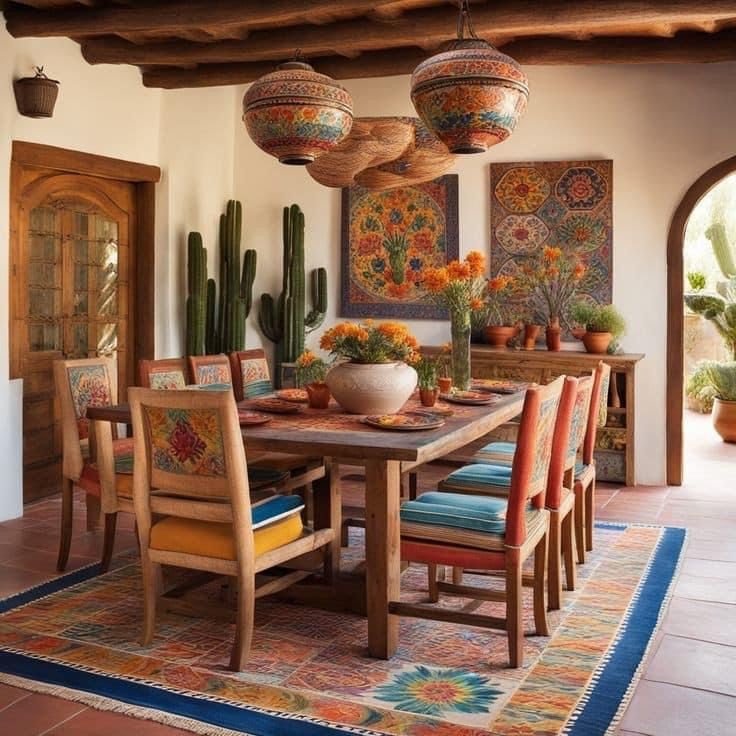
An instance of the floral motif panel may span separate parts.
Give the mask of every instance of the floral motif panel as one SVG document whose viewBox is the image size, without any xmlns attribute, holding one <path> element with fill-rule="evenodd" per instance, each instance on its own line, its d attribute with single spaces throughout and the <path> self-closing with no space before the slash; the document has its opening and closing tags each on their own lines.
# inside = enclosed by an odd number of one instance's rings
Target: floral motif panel
<svg viewBox="0 0 736 736">
<path fill-rule="evenodd" d="M 491 214 L 490 276 L 517 275 L 525 258 L 538 255 L 545 246 L 559 247 L 569 259 L 579 261 L 585 266 L 585 272 L 570 303 L 574 301 L 589 301 L 603 304 L 612 302 L 612 200 L 613 188 L 611 160 L 573 161 L 491 164 Z M 529 295 L 519 293 L 509 312 L 517 319 L 546 323 L 543 305 L 529 302 Z M 563 328 L 571 327 L 564 311 L 561 316 Z"/>
<path fill-rule="evenodd" d="M 342 189 L 342 264 L 341 317 L 391 317 L 433 319 L 448 319 L 447 311 L 432 302 L 424 288 L 422 273 L 431 268 L 440 267 L 459 256 L 458 241 L 458 175 L 445 175 L 427 183 L 381 191 L 373 191 L 358 186 Z"/>
<path fill-rule="evenodd" d="M 173 371 L 164 371 L 152 372 L 149 379 L 151 388 L 159 390 L 170 390 L 183 389 L 187 386 L 183 372 L 178 369 Z"/>
<path fill-rule="evenodd" d="M 212 384 L 231 384 L 231 376 L 229 364 L 225 363 L 210 363 L 212 364 L 198 365 L 196 368 L 199 384 L 207 385 Z"/>
</svg>

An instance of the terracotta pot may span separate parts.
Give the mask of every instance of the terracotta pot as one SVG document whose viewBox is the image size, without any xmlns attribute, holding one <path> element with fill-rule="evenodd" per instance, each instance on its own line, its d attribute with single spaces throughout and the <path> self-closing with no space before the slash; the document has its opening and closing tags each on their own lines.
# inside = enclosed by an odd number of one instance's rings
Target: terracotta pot
<svg viewBox="0 0 736 736">
<path fill-rule="evenodd" d="M 503 347 L 507 346 L 508 342 L 518 334 L 519 328 L 515 326 L 505 326 L 489 325 L 484 328 L 484 334 L 486 342 L 490 345 L 496 347 Z"/>
<path fill-rule="evenodd" d="M 586 333 L 586 329 L 581 327 L 575 327 L 570 330 L 573 337 L 578 340 L 582 340 L 583 337 Z"/>
<path fill-rule="evenodd" d="M 440 391 L 439 387 L 434 388 L 419 388 L 420 400 L 422 405 L 428 407 L 434 406 L 439 396 Z"/>
<path fill-rule="evenodd" d="M 714 402 L 712 415 L 713 419 L 713 426 L 725 442 L 736 443 L 736 401 L 726 401 L 715 397 Z"/>
<path fill-rule="evenodd" d="M 327 374 L 326 382 L 335 400 L 348 412 L 358 414 L 385 414 L 398 412 L 413 392 L 417 384 L 417 373 L 413 368 L 402 362 L 395 362 L 379 364 L 362 364 L 347 362 L 334 366 Z"/>
<path fill-rule="evenodd" d="M 446 393 L 450 392 L 452 385 L 452 378 L 445 376 L 438 378 L 438 385 L 440 393 Z"/>
<path fill-rule="evenodd" d="M 548 351 L 559 351 L 561 342 L 561 328 L 550 325 L 546 327 L 545 340 Z"/>
<path fill-rule="evenodd" d="M 525 324 L 524 329 L 524 349 L 531 350 L 535 349 L 536 341 L 541 331 L 542 327 L 536 324 Z"/>
<path fill-rule="evenodd" d="M 606 353 L 613 337 L 610 332 L 596 332 L 586 331 L 582 338 L 582 340 L 587 352 L 597 354 L 602 354 Z"/>
<path fill-rule="evenodd" d="M 328 385 L 324 382 L 314 382 L 308 384 L 305 386 L 308 396 L 308 404 L 311 408 L 320 409 L 324 409 L 328 408 L 331 395 Z"/>
</svg>

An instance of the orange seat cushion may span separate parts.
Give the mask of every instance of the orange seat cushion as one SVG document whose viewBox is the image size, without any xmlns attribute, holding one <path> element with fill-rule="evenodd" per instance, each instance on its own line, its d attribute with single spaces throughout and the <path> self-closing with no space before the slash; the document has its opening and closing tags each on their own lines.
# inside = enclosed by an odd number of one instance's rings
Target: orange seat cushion
<svg viewBox="0 0 736 736">
<path fill-rule="evenodd" d="M 213 522 L 177 517 L 168 517 L 151 526 L 150 547 L 157 550 L 177 552 L 235 561 L 236 553 L 232 525 L 228 523 Z M 303 529 L 301 516 L 297 513 L 275 523 L 254 531 L 255 556 L 259 556 L 295 540 L 301 536 Z"/>
</svg>

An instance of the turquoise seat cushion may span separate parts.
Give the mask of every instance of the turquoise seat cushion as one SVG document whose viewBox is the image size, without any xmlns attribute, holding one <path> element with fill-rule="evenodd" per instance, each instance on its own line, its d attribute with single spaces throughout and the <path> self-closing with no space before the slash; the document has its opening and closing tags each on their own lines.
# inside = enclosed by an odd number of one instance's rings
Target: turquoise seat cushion
<svg viewBox="0 0 736 736">
<path fill-rule="evenodd" d="M 274 388 L 272 382 L 268 379 L 264 379 L 260 380 L 255 380 L 243 385 L 243 390 L 244 398 L 249 399 L 260 397 L 274 393 Z"/>
<path fill-rule="evenodd" d="M 289 477 L 289 472 L 271 468 L 249 467 L 247 472 L 250 486 L 252 490 L 278 484 Z"/>
<path fill-rule="evenodd" d="M 212 383 L 208 384 L 196 384 L 196 389 L 206 391 L 227 391 L 232 390 L 231 384 L 227 383 Z"/>
<path fill-rule="evenodd" d="M 503 442 L 499 441 L 490 443 L 478 450 L 474 456 L 475 461 L 481 463 L 490 463 L 500 465 L 511 465 L 516 449 L 516 443 L 512 442 Z"/>
<path fill-rule="evenodd" d="M 465 466 L 451 473 L 440 485 L 444 488 L 461 490 L 465 488 L 475 491 L 482 491 L 488 488 L 499 488 L 507 490 L 510 488 L 511 474 L 511 467 L 492 464 L 479 463 Z"/>
<path fill-rule="evenodd" d="M 493 534 L 501 534 L 505 531 L 507 503 L 506 499 L 487 496 L 467 496 L 459 494 L 436 492 L 423 493 L 415 500 L 406 502 L 401 506 L 400 513 L 402 522 L 408 522 L 463 529 Z"/>
<path fill-rule="evenodd" d="M 275 495 L 253 504 L 251 507 L 252 527 L 254 530 L 282 520 L 294 514 L 300 513 L 304 506 L 303 499 L 297 494 L 288 496 L 282 495 Z"/>
</svg>

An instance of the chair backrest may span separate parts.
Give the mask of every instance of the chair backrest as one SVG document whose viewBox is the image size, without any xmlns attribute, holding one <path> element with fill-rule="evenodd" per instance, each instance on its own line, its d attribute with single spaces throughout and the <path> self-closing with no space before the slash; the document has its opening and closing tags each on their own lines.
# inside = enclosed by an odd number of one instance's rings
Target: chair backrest
<svg viewBox="0 0 736 736">
<path fill-rule="evenodd" d="M 554 429 L 549 465 L 547 486 L 545 496 L 545 506 L 550 509 L 558 509 L 560 505 L 565 471 L 568 466 L 569 448 L 573 419 L 578 407 L 578 398 L 581 392 L 579 388 L 581 380 L 571 377 L 567 377 L 564 382 L 557 412 Z M 587 412 L 580 411 L 581 417 L 581 423 L 584 427 L 587 417 Z"/>
<path fill-rule="evenodd" d="M 84 464 L 81 445 L 82 440 L 87 439 L 89 432 L 89 425 L 86 415 L 88 406 L 107 406 L 117 402 L 117 375 L 115 362 L 111 358 L 99 357 L 95 358 L 54 361 L 55 386 L 61 409 L 63 460 L 63 475 L 74 480 L 79 478 Z"/>
<path fill-rule="evenodd" d="M 262 348 L 234 352 L 229 355 L 235 395 L 238 400 L 255 398 L 272 393 L 274 389 L 265 352 Z"/>
<path fill-rule="evenodd" d="M 196 356 L 189 356 L 188 359 L 192 378 L 194 384 L 208 385 L 215 384 L 232 385 L 232 376 L 230 368 L 230 362 L 227 356 L 223 354 L 216 355 Z"/>
<path fill-rule="evenodd" d="M 520 421 L 512 467 L 506 523 L 505 543 L 509 546 L 520 546 L 526 538 L 525 513 L 528 498 L 532 498 L 536 508 L 543 507 L 552 447 L 553 434 L 557 411 L 564 382 L 566 376 L 561 376 L 547 386 L 534 386 L 527 389 Z"/>
<path fill-rule="evenodd" d="M 152 514 L 157 513 L 173 516 L 210 521 L 231 522 L 239 560 L 253 554 L 253 540 L 246 460 L 235 400 L 231 392 L 161 391 L 153 389 L 131 388 L 128 393 L 132 416 L 134 439 L 134 502 L 141 546 L 147 548 L 149 542 Z"/>
<path fill-rule="evenodd" d="M 139 374 L 142 387 L 163 390 L 184 389 L 188 383 L 188 366 L 187 359 L 182 357 L 153 360 L 143 359 L 139 361 Z"/>
<path fill-rule="evenodd" d="M 611 373 L 611 366 L 601 361 L 598 365 L 594 373 L 593 387 L 591 395 L 590 407 L 583 446 L 583 464 L 592 464 L 598 426 L 605 426 L 607 419 L 608 396 Z"/>
<path fill-rule="evenodd" d="M 578 453 L 583 443 L 588 421 L 595 372 L 590 375 L 582 377 L 578 380 L 576 396 L 571 419 L 565 464 L 565 471 L 574 468 Z"/>
</svg>

